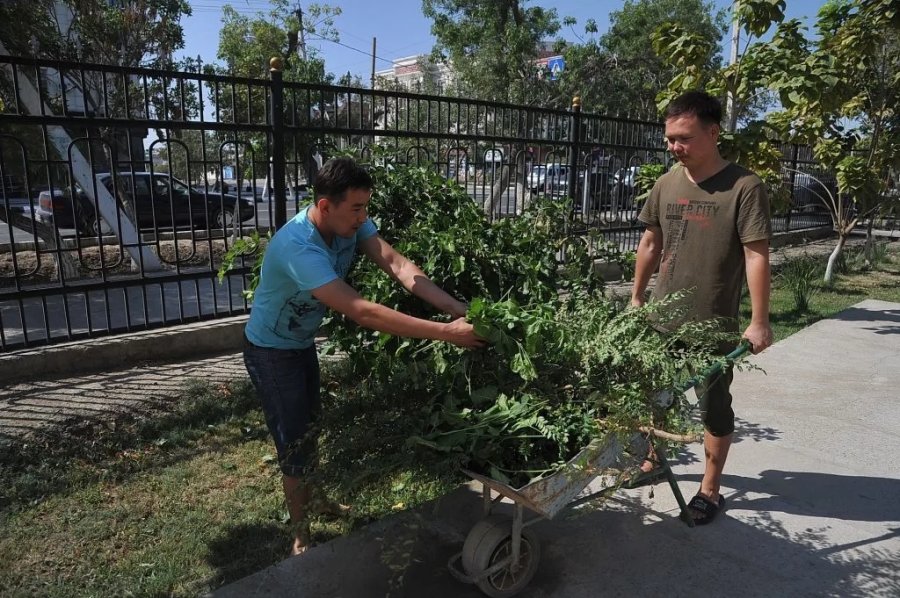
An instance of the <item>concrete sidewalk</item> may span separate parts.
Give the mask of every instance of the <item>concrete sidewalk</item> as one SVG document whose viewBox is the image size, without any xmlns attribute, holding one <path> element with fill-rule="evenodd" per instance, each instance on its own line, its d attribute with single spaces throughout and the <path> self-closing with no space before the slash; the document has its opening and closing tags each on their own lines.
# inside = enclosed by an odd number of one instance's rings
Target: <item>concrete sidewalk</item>
<svg viewBox="0 0 900 598">
<path fill-rule="evenodd" d="M 534 527 L 541 539 L 542 557 L 537 574 L 521 597 L 671 596 L 900 596 L 900 462 L 895 457 L 900 451 L 900 304 L 866 301 L 794 335 L 750 361 L 766 370 L 738 372 L 733 388 L 739 429 L 723 482 L 728 511 L 709 527 L 690 529 L 678 520 L 675 500 L 667 485 L 621 492 L 604 505 L 591 505 Z M 447 560 L 458 551 L 480 512 L 479 496 L 470 488 L 466 488 L 416 511 L 398 514 L 218 590 L 213 597 L 477 597 L 482 593 L 457 581 L 446 571 Z M 701 476 L 701 446 L 694 445 L 681 455 L 675 469 L 687 497 L 695 492 Z"/>
</svg>

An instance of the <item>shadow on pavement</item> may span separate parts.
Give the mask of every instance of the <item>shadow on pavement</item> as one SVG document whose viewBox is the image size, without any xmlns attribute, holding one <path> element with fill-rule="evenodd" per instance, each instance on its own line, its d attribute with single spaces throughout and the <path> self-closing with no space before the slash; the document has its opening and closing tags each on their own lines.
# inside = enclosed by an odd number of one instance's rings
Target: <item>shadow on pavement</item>
<svg viewBox="0 0 900 598">
<path fill-rule="evenodd" d="M 766 470 L 757 478 L 751 478 L 724 474 L 722 484 L 738 490 L 731 503 L 742 509 L 769 512 L 780 512 L 850 521 L 887 522 L 900 522 L 900 479 L 859 476 L 845 476 L 836 474 Z M 748 493 L 767 497 L 747 497 Z"/>
<path fill-rule="evenodd" d="M 732 507 L 761 509 L 751 523 L 724 515 L 709 527 L 689 529 L 674 514 L 649 511 L 639 498 L 619 494 L 604 504 L 590 503 L 576 512 L 533 526 L 541 541 L 542 556 L 536 577 L 518 596 L 525 598 L 593 598 L 599 596 L 821 596 L 863 597 L 876 595 L 895 596 L 900 592 L 900 549 L 871 545 L 897 536 L 897 531 L 867 540 L 834 547 L 823 530 L 790 531 L 763 509 L 784 510 L 784 505 L 733 498 Z M 215 593 L 217 597 L 244 596 L 474 598 L 484 595 L 475 587 L 458 582 L 446 569 L 449 558 L 461 550 L 464 538 L 482 513 L 480 495 L 467 487 L 412 513 L 401 514 L 318 548 L 300 559 L 288 561 Z M 765 480 L 755 481 L 760 492 L 770 484 L 797 501 L 825 490 L 846 496 L 861 485 L 868 492 L 894 492 L 900 481 L 823 476 L 819 479 L 769 472 Z M 859 504 L 841 508 L 839 499 L 804 513 L 837 518 L 850 517 L 870 521 L 894 516 L 897 506 L 888 506 L 889 493 L 872 515 Z"/>
<path fill-rule="evenodd" d="M 900 310 L 894 310 L 888 309 L 880 310 L 876 310 L 864 308 L 851 307 L 831 317 L 835 320 L 853 322 L 872 322 L 887 323 L 885 325 L 862 329 L 869 330 L 878 334 L 900 334 Z"/>
<path fill-rule="evenodd" d="M 755 442 L 772 441 L 780 439 L 782 434 L 778 429 L 767 427 L 735 417 L 735 432 L 733 440 L 734 445 L 750 441 Z M 692 451 L 685 445 L 678 444 L 670 447 L 669 461 L 674 465 L 689 465 L 702 463 L 699 455 L 703 451 Z"/>
</svg>

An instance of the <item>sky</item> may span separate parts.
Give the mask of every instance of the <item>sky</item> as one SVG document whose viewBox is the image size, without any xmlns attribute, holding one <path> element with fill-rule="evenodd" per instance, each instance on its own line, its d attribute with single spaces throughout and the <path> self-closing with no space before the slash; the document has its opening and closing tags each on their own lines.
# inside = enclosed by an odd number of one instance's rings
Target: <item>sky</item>
<svg viewBox="0 0 900 598">
<path fill-rule="evenodd" d="M 335 27 L 339 33 L 341 45 L 323 41 L 309 41 L 308 45 L 319 49 L 326 62 L 326 70 L 341 76 L 348 71 L 368 82 L 371 72 L 372 37 L 377 39 L 375 70 L 390 68 L 392 59 L 429 53 L 435 41 L 430 31 L 431 21 L 421 14 L 421 0 L 329 0 L 323 3 L 342 8 L 342 14 L 335 18 Z M 177 56 L 201 57 L 204 63 L 215 62 L 223 5 L 230 4 L 240 13 L 251 16 L 260 11 L 268 12 L 268 0 L 190 0 L 194 15 L 182 20 L 185 36 L 185 47 Z M 609 11 L 621 8 L 622 2 L 599 2 L 595 0 L 531 0 L 526 6 L 540 5 L 546 8 L 555 8 L 560 18 L 567 16 L 575 17 L 578 22 L 574 29 L 563 27 L 558 34 L 569 41 L 578 41 L 574 32 L 583 35 L 584 22 L 591 17 L 596 21 L 601 35 L 609 26 Z M 787 0 L 787 17 L 814 17 L 824 0 Z M 732 3 L 728 0 L 715 0 L 717 7 L 728 7 Z M 312 3 L 307 0 L 302 0 L 303 7 Z"/>
</svg>

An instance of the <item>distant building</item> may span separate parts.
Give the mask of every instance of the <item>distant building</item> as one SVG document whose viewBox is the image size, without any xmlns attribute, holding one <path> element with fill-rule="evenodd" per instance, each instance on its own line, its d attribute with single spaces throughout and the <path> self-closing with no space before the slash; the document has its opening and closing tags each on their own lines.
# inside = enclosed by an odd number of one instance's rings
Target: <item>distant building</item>
<svg viewBox="0 0 900 598">
<path fill-rule="evenodd" d="M 402 89 L 410 91 L 443 90 L 450 88 L 455 82 L 455 75 L 449 66 L 436 63 L 427 55 L 417 55 L 402 58 L 394 59 L 390 68 L 375 72 L 376 89 Z"/>
<path fill-rule="evenodd" d="M 429 91 L 434 90 L 439 92 L 450 89 L 456 84 L 456 76 L 451 66 L 434 62 L 429 55 L 415 55 L 393 60 L 390 68 L 375 72 L 375 89 L 401 89 L 409 91 Z M 545 41 L 540 43 L 534 64 L 540 74 L 550 71 L 553 78 L 565 67 L 557 42 Z"/>
</svg>

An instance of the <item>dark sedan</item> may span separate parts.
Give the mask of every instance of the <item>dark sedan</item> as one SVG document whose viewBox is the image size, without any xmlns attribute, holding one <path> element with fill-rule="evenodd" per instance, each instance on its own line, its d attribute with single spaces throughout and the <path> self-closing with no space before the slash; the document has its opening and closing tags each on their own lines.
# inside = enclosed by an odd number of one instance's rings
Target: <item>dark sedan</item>
<svg viewBox="0 0 900 598">
<path fill-rule="evenodd" d="M 237 221 L 251 220 L 256 212 L 252 198 L 212 192 L 206 193 L 191 188 L 181 181 L 164 173 L 125 172 L 118 175 L 117 181 L 126 195 L 133 200 L 138 227 L 142 229 L 189 228 L 229 228 Z M 59 228 L 77 228 L 80 234 L 95 235 L 101 231 L 100 221 L 96 216 L 95 204 L 84 192 L 76 188 L 76 201 L 72 203 L 70 190 L 45 190 L 40 193 L 35 212 L 36 219 Z M 98 183 L 103 185 L 112 193 L 114 188 L 112 177 L 109 173 L 96 175 Z"/>
</svg>

